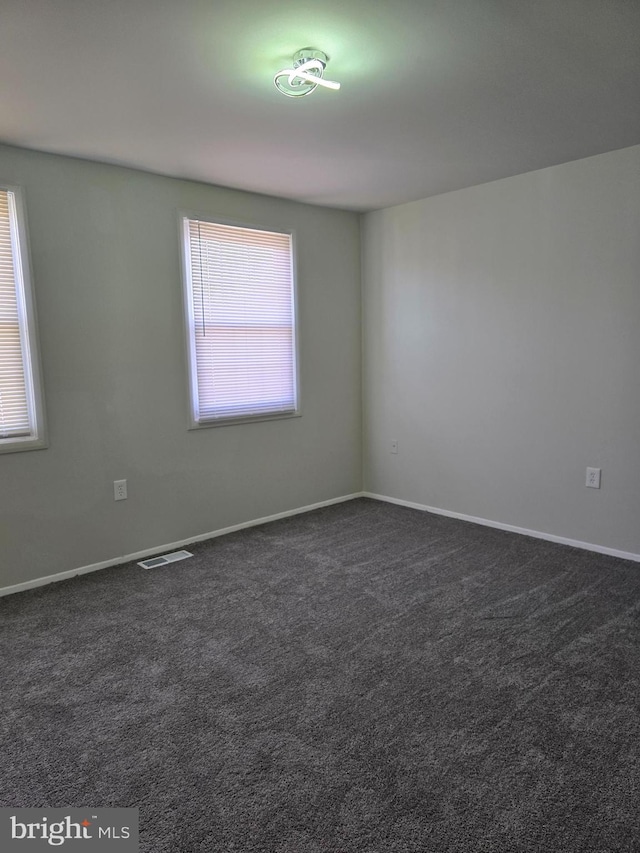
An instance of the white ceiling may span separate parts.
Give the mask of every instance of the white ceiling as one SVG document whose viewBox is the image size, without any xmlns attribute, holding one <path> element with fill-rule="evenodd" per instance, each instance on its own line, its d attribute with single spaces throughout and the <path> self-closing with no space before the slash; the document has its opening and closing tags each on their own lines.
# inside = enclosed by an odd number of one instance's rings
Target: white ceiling
<svg viewBox="0 0 640 853">
<path fill-rule="evenodd" d="M 383 207 L 640 143 L 640 0 L 236 0 L 0 0 L 0 141 L 321 204 L 359 210 Z M 326 76 L 343 83 L 340 92 L 320 90 L 301 100 L 287 99 L 273 87 L 273 73 L 290 63 L 293 52 L 305 46 L 319 47 L 331 56 Z"/>
</svg>

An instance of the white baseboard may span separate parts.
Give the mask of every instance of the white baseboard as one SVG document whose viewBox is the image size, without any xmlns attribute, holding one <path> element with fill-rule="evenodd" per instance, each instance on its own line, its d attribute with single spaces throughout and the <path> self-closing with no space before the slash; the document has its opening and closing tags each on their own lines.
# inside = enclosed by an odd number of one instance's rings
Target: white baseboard
<svg viewBox="0 0 640 853">
<path fill-rule="evenodd" d="M 373 499 L 432 513 L 502 530 L 545 540 L 636 562 L 640 562 L 640 554 L 633 553 L 546 533 L 469 515 L 386 496 L 363 491 L 362 496 Z"/>
<path fill-rule="evenodd" d="M 363 497 L 390 503 L 532 537 L 636 562 L 640 562 L 640 554 L 633 553 L 503 523 L 374 493 L 363 491 L 323 501 L 186 538 L 96 563 L 47 576 L 0 588 L 0 597 L 34 588 L 132 561 L 137 561 L 167 551 L 179 549 L 191 543 L 218 537 L 237 531 L 317 509 Z"/>
<path fill-rule="evenodd" d="M 362 491 L 267 516 L 198 535 L 191 536 L 185 539 L 152 547 L 138 552 L 121 556 L 82 567 L 27 581 L 10 586 L 0 588 L 0 597 L 71 578 L 75 576 L 93 572 L 125 563 L 135 561 L 167 551 L 179 549 L 188 544 L 213 538 L 280 519 L 308 512 L 323 507 L 348 501 L 363 496 Z"/>
</svg>

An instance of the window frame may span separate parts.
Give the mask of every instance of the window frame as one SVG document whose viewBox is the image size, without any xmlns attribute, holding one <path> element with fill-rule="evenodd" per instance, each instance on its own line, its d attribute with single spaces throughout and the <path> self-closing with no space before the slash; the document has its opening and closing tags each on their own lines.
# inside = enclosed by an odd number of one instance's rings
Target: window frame
<svg viewBox="0 0 640 853">
<path fill-rule="evenodd" d="M 189 420 L 188 430 L 197 430 L 241 424 L 290 419 L 302 417 L 300 378 L 300 342 L 296 237 L 295 230 L 262 225 L 188 210 L 178 210 L 178 226 L 180 242 L 184 329 Z M 191 269 L 188 231 L 190 220 L 210 223 L 212 224 L 287 235 L 291 238 L 292 306 L 293 345 L 292 350 L 293 376 L 295 399 L 295 409 L 290 411 L 248 415 L 240 415 L 224 417 L 207 417 L 198 415 L 198 381 L 194 322 L 193 289 L 191 283 Z"/>
<path fill-rule="evenodd" d="M 12 230 L 12 256 L 16 286 L 16 296 L 18 307 L 23 368 L 24 372 L 31 433 L 27 436 L 14 436 L 0 439 L 0 454 L 42 449 L 48 446 L 37 318 L 26 210 L 23 188 L 0 180 L 0 190 L 12 194 L 15 214 L 15 234 Z"/>
</svg>

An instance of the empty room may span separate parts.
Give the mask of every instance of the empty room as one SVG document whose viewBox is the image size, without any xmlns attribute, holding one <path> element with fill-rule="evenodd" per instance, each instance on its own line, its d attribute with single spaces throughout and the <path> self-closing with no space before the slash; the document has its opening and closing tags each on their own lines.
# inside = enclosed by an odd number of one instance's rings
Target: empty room
<svg viewBox="0 0 640 853">
<path fill-rule="evenodd" d="M 334 0 L 309 5 L 279 0 L 1 0 L 0 28 L 0 849 L 168 853 L 630 853 L 640 849 L 640 4 L 634 0 Z"/>
</svg>

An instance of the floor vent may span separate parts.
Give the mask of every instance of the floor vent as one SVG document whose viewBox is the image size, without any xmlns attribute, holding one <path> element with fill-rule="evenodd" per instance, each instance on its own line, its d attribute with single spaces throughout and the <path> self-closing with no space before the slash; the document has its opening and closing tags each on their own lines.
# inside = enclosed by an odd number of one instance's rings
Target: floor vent
<svg viewBox="0 0 640 853">
<path fill-rule="evenodd" d="M 185 550 L 181 550 L 168 554 L 154 557 L 138 562 L 138 565 L 142 566 L 145 569 L 150 569 L 155 568 L 188 558 L 193 556 L 193 554 Z"/>
</svg>

